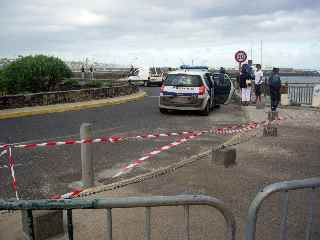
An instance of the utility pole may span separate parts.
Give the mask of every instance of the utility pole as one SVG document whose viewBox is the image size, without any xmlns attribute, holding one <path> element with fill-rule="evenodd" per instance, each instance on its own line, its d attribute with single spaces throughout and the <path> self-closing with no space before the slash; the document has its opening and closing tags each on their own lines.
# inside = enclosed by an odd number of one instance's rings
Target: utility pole
<svg viewBox="0 0 320 240">
<path fill-rule="evenodd" d="M 260 63 L 262 67 L 262 41 L 261 39 L 260 46 Z"/>
</svg>

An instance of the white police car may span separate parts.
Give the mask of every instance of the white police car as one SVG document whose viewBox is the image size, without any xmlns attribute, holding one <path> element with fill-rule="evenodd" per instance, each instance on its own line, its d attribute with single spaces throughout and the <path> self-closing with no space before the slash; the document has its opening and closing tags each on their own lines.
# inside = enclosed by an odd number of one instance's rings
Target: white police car
<svg viewBox="0 0 320 240">
<path fill-rule="evenodd" d="M 208 115 L 210 112 L 216 105 L 228 103 L 234 92 L 234 87 L 231 80 L 227 74 L 214 74 L 208 71 L 208 68 L 186 68 L 169 73 L 165 79 L 160 90 L 159 107 L 160 113 L 165 113 L 169 110 L 195 110 L 199 111 L 204 115 Z"/>
</svg>

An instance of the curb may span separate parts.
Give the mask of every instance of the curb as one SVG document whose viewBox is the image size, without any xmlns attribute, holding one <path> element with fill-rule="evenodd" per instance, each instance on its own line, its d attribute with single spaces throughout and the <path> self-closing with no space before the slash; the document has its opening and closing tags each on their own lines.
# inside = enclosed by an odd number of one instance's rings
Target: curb
<svg viewBox="0 0 320 240">
<path fill-rule="evenodd" d="M 39 115 L 62 112 L 73 111 L 77 111 L 85 109 L 96 108 L 106 106 L 110 106 L 138 100 L 143 98 L 146 96 L 146 92 L 140 91 L 139 92 L 131 95 L 126 96 L 107 99 L 94 100 L 90 101 L 73 103 L 59 104 L 45 106 L 29 107 L 19 109 L 15 109 L 5 110 L 0 111 L 0 120 L 16 118 L 23 117 Z"/>
</svg>

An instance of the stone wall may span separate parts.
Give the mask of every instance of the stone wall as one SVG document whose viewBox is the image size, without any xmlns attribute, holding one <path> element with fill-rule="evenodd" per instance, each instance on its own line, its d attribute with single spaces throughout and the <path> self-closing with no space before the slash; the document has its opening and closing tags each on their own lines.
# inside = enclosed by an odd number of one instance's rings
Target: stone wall
<svg viewBox="0 0 320 240">
<path fill-rule="evenodd" d="M 110 98 L 114 97 L 127 95 L 132 94 L 138 92 L 138 87 L 133 85 L 123 84 L 125 85 L 112 87 L 96 88 L 86 89 L 66 91 L 49 92 L 35 93 L 37 94 L 12 95 L 4 96 L 0 97 L 0 110 L 3 109 L 17 108 L 33 106 L 39 106 L 56 104 L 78 102 L 99 99 Z"/>
</svg>

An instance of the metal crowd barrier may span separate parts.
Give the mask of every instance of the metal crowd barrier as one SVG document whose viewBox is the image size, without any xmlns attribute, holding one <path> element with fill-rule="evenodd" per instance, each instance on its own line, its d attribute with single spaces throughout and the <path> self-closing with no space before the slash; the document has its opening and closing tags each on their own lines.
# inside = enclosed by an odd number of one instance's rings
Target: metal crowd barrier
<svg viewBox="0 0 320 240">
<path fill-rule="evenodd" d="M 288 239 L 288 230 L 287 225 L 288 211 L 288 207 L 289 191 L 292 191 L 302 189 L 310 189 L 310 195 L 308 215 L 308 221 L 306 231 L 306 240 L 311 240 L 314 228 L 315 208 L 315 199 L 316 189 L 320 187 L 320 178 L 308 178 L 310 179 L 287 181 L 272 184 L 266 187 L 261 191 L 257 195 L 251 204 L 249 209 L 246 230 L 246 240 L 255 240 L 256 230 L 256 226 L 258 215 L 259 210 L 263 202 L 271 195 L 277 192 L 281 192 L 283 195 L 283 200 L 282 215 L 280 229 L 280 239 Z"/>
<path fill-rule="evenodd" d="M 190 205 L 206 205 L 217 209 L 224 217 L 226 224 L 226 240 L 235 240 L 235 234 L 236 228 L 235 219 L 232 213 L 226 207 L 222 201 L 212 197 L 200 195 L 179 195 L 177 196 L 162 196 L 140 197 L 112 198 L 90 199 L 51 200 L 42 200 L 20 201 L 10 202 L 0 201 L 0 210 L 26 210 L 28 219 L 29 219 L 28 234 L 29 239 L 34 239 L 32 210 L 67 210 L 67 218 L 68 234 L 69 240 L 73 239 L 72 209 L 106 209 L 107 221 L 107 239 L 112 240 L 112 208 L 130 208 L 145 207 L 145 213 L 144 240 L 151 240 L 151 207 L 170 206 L 184 206 L 185 226 L 185 239 L 190 240 L 190 230 L 189 211 Z"/>
<path fill-rule="evenodd" d="M 289 84 L 288 89 L 288 97 L 290 102 L 294 104 L 301 104 L 312 105 L 313 92 L 314 86 L 309 84 Z"/>
</svg>

